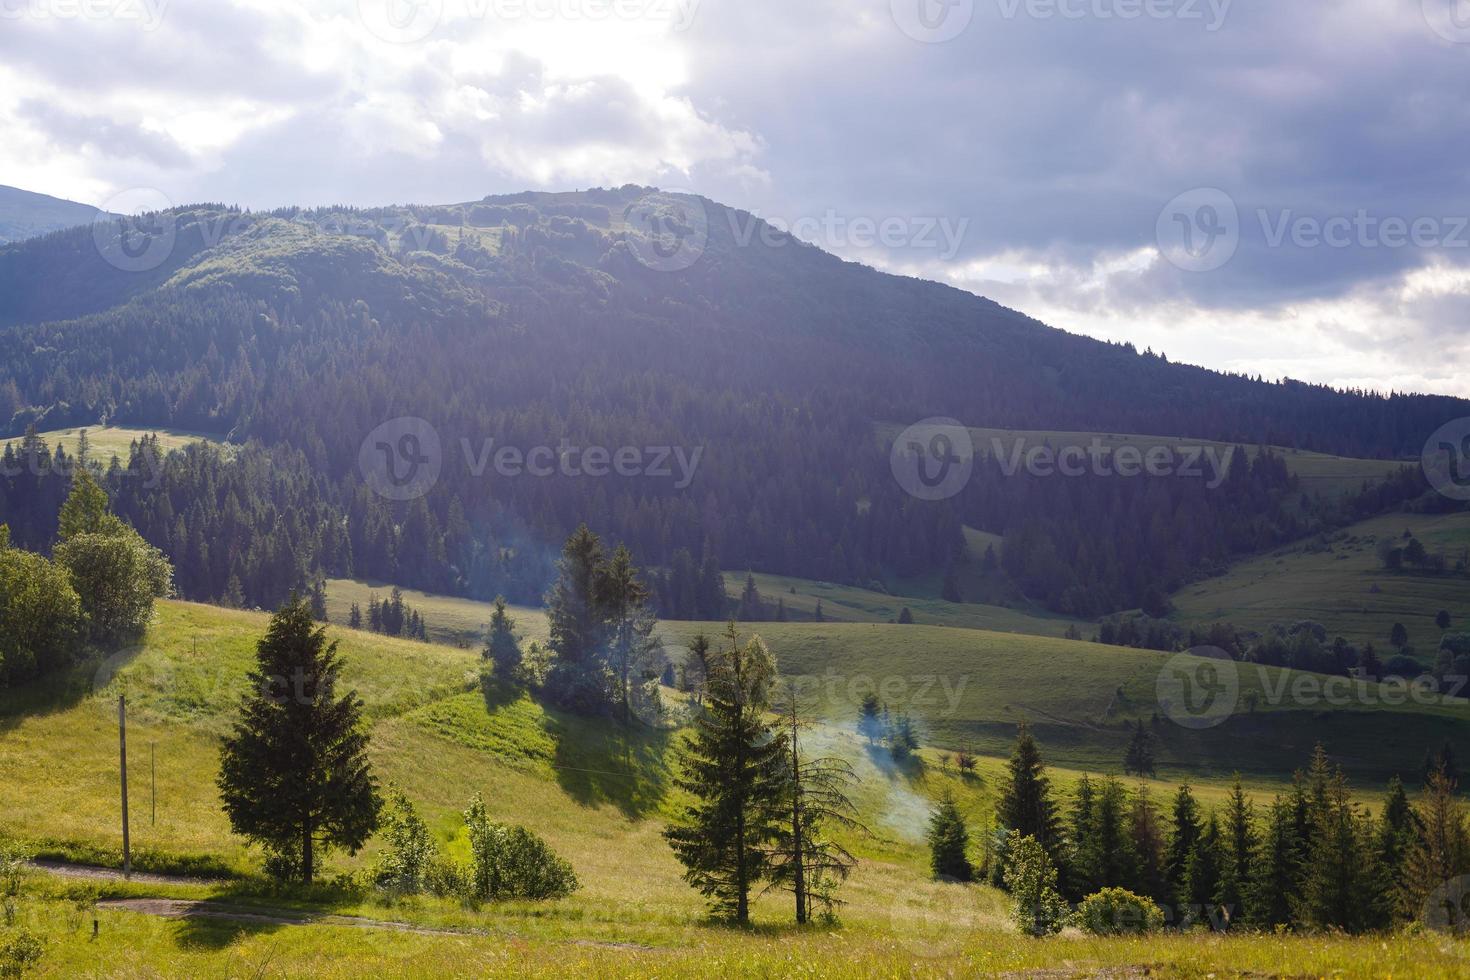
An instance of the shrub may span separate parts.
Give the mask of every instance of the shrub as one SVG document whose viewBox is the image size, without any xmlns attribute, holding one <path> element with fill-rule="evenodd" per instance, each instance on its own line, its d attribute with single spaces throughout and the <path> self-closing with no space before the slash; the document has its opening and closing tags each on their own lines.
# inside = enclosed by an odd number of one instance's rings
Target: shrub
<svg viewBox="0 0 1470 980">
<path fill-rule="evenodd" d="M 464 814 L 470 840 L 471 854 L 467 897 L 473 900 L 516 898 L 546 899 L 568 896 L 580 886 L 569 863 L 555 854 L 544 841 L 526 829 L 494 823 L 489 820 L 482 800 L 477 794 Z"/>
<path fill-rule="evenodd" d="M 1012 898 L 1011 919 L 1023 934 L 1038 937 L 1054 934 L 1062 929 L 1068 919 L 1068 909 L 1057 888 L 1057 871 L 1046 851 L 1035 838 L 1012 831 L 1007 839 L 1004 883 Z"/>
<path fill-rule="evenodd" d="M 383 815 L 385 849 L 379 858 L 372 875 L 373 884 L 381 889 L 398 894 L 418 894 L 426 890 L 430 870 L 437 856 L 437 849 L 426 825 L 400 790 L 390 789 Z"/>
<path fill-rule="evenodd" d="M 1087 897 L 1078 908 L 1077 923 L 1084 931 L 1096 935 L 1142 934 L 1162 929 L 1165 915 L 1154 901 L 1120 888 L 1105 888 Z"/>
<path fill-rule="evenodd" d="M 19 977 L 27 970 L 36 965 L 43 953 L 41 942 L 29 931 L 22 929 L 0 939 L 0 977 L 8 978 Z"/>
</svg>

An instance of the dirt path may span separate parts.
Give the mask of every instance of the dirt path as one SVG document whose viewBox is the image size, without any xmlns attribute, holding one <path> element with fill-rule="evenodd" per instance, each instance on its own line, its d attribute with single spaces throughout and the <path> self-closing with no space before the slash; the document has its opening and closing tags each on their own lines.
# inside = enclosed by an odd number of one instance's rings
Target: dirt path
<svg viewBox="0 0 1470 980">
<path fill-rule="evenodd" d="M 214 885 L 223 884 L 223 880 L 206 878 L 139 872 L 135 872 L 126 877 L 121 870 L 105 867 L 74 864 L 45 860 L 37 860 L 29 863 L 34 868 L 64 877 L 113 882 L 129 881 L 139 883 L 161 885 Z"/>
</svg>

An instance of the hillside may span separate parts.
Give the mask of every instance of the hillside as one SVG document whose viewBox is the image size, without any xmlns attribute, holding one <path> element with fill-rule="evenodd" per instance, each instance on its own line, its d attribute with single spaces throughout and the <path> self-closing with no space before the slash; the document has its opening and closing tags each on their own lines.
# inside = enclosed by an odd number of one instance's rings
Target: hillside
<svg viewBox="0 0 1470 980">
<path fill-rule="evenodd" d="M 99 215 L 99 210 L 95 207 L 6 186 L 0 186 L 0 246 L 67 228 L 91 223 Z"/>
<path fill-rule="evenodd" d="M 1241 562 L 1226 574 L 1191 585 L 1171 597 L 1179 620 L 1195 622 L 1222 620 L 1256 631 L 1306 618 L 1323 624 L 1331 636 L 1341 635 L 1354 644 L 1373 643 L 1385 658 L 1393 652 L 1389 642 L 1392 625 L 1403 622 L 1421 659 L 1432 665 L 1442 631 L 1434 621 L 1441 610 L 1450 612 L 1455 629 L 1463 629 L 1470 618 L 1470 595 L 1464 575 L 1452 570 L 1470 545 L 1470 514 L 1391 514 L 1355 524 L 1330 535 Z M 1442 552 L 1449 557 L 1449 571 L 1439 573 L 1406 568 L 1389 570 L 1376 551 L 1380 542 L 1401 540 L 1406 531 L 1421 541 L 1428 550 Z"/>
<path fill-rule="evenodd" d="M 1370 395 L 1221 374 L 1056 330 L 972 294 L 847 263 L 713 201 L 625 186 L 570 194 L 521 194 L 453 205 L 254 213 L 201 204 L 168 213 L 157 253 L 133 262 L 83 228 L 0 250 L 0 432 L 51 431 L 98 424 L 217 433 L 302 457 L 293 505 L 328 515 L 316 527 L 346 528 L 346 542 L 322 542 L 320 532 L 288 536 L 297 581 L 274 584 L 237 572 L 244 602 L 270 606 L 311 572 L 392 581 L 433 593 L 533 602 L 546 588 L 553 549 L 583 520 L 657 567 L 692 562 L 902 593 L 905 583 L 936 580 L 964 555 L 966 526 L 1004 539 L 1008 582 L 970 597 L 1084 620 L 1140 605 L 1247 554 L 1288 543 L 1426 493 L 1417 472 L 1352 499 L 1317 501 L 1317 484 L 1346 487 L 1419 453 L 1427 433 L 1470 408 L 1453 398 Z M 1039 480 L 978 465 L 963 492 L 943 501 L 916 500 L 895 480 L 887 447 L 870 438 L 875 426 L 949 415 L 976 426 L 1033 431 L 1183 432 L 1211 443 L 1285 447 L 1219 494 L 1200 480 Z M 363 492 L 399 418 L 424 418 L 437 448 L 432 483 L 411 501 Z M 140 528 L 179 563 L 185 596 L 234 602 L 229 574 L 193 561 L 175 526 L 138 505 Z M 634 469 L 590 478 L 579 465 L 586 449 L 633 453 Z M 196 486 L 171 500 L 171 510 L 217 519 L 222 501 Z M 505 449 L 560 460 L 547 476 L 493 462 Z M 670 244 L 690 245 L 687 264 L 660 258 Z"/>
<path fill-rule="evenodd" d="M 761 975 L 801 968 L 820 976 L 869 976 L 877 963 L 908 975 L 946 975 L 977 967 L 1024 970 L 1056 956 L 1056 949 L 1017 937 L 1005 920 L 1003 897 L 986 887 L 936 884 L 928 879 L 920 832 L 930 798 L 952 790 L 978 824 L 991 808 L 1002 762 L 984 758 L 975 777 L 962 777 L 928 749 L 919 768 L 880 767 L 847 726 L 819 725 L 809 737 L 857 766 L 861 816 L 872 832 L 847 838 L 863 862 L 844 890 L 841 928 L 795 931 L 776 924 L 787 910 L 776 894 L 758 899 L 754 937 L 707 923 L 698 894 L 687 887 L 659 833 L 667 816 L 669 730 L 627 728 L 561 714 L 505 689 L 477 684 L 475 653 L 333 629 L 345 656 L 345 682 L 362 694 L 371 726 L 373 766 L 417 801 L 436 839 L 453 852 L 465 847 L 457 813 L 472 792 L 482 791 L 494 817 L 531 825 L 573 863 L 584 885 L 572 898 L 548 904 L 514 902 L 474 908 L 434 899 L 323 898 L 293 901 L 296 909 L 404 921 L 429 929 L 467 930 L 447 945 L 443 936 L 400 934 L 389 943 L 341 925 L 278 926 L 209 920 L 154 921 L 134 911 L 100 910 L 100 937 L 92 942 L 70 942 L 65 909 L 79 899 L 162 894 L 267 910 L 284 902 L 248 879 L 212 885 L 36 882 L 28 907 L 40 915 L 34 926 L 49 942 L 44 969 L 64 974 L 143 955 L 175 972 L 214 976 L 266 958 L 288 969 L 330 942 L 338 967 L 419 974 L 462 972 L 468 962 L 482 975 L 556 975 L 596 968 L 604 974 L 708 975 L 709 957 L 728 958 L 735 973 Z M 228 831 L 213 788 L 217 737 L 227 729 L 265 615 L 164 601 L 143 644 L 96 669 L 0 695 L 0 785 L 7 787 L 0 836 L 28 839 L 48 854 L 114 863 L 118 854 L 115 694 L 129 698 L 133 851 L 142 869 L 190 868 L 231 876 L 246 872 L 254 858 Z M 959 652 L 943 669 L 961 666 L 990 678 L 966 704 L 990 713 L 1021 697 L 1030 711 L 1095 711 L 1102 702 L 1073 694 L 1147 671 L 1149 656 L 1039 640 L 1019 649 L 1013 637 L 912 626 L 910 643 L 925 649 L 938 640 Z M 1304 973 L 1374 962 L 1389 970 L 1410 954 L 1396 940 L 1281 946 L 1279 940 L 1240 935 L 1215 938 L 1203 949 L 1187 934 L 1141 940 L 1057 939 L 1092 965 L 1169 971 L 1213 965 L 1271 971 L 1298 961 Z M 853 624 L 809 630 L 769 623 L 767 636 L 789 669 L 815 669 L 839 652 L 850 669 L 878 669 L 877 653 L 859 640 L 899 628 Z M 1069 662 L 1076 681 L 1042 686 L 1027 678 Z M 1418 951 L 1414 971 L 1429 976 L 1442 968 L 1438 953 Z M 334 855 L 334 868 L 361 868 L 374 858 L 375 845 L 356 858 Z M 1218 781 L 1201 786 L 1200 799 L 1218 805 L 1225 789 Z M 1070 793 L 1079 773 L 1054 769 L 1058 790 Z M 1252 779 L 1259 798 L 1281 785 L 1280 778 Z M 954 646 L 954 631 L 972 640 L 968 647 Z M 1395 712 L 1400 726 L 1418 718 Z M 1157 780 L 1156 799 L 1171 788 Z"/>
</svg>

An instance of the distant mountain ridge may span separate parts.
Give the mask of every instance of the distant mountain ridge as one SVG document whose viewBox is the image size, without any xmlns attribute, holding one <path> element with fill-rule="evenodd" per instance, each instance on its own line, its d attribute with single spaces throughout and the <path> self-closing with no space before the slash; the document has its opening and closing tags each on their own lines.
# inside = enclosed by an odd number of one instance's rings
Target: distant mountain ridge
<svg viewBox="0 0 1470 980">
<path fill-rule="evenodd" d="M 448 205 L 249 212 L 208 204 L 176 209 L 125 243 L 86 227 L 0 248 L 0 435 L 108 422 L 225 433 L 298 453 L 298 482 L 270 484 L 283 517 L 269 542 L 239 540 L 230 553 L 268 548 L 282 589 L 314 572 L 388 580 L 427 591 L 534 600 L 544 587 L 548 556 L 583 521 L 655 566 L 747 569 L 864 586 L 943 572 L 964 560 L 963 526 L 1003 536 L 1005 570 L 1028 597 L 1077 618 L 1161 604 L 1163 595 L 1234 558 L 1402 505 L 1438 505 L 1417 467 L 1385 489 L 1318 501 L 1268 454 L 1215 490 L 1203 479 L 1010 476 L 987 457 L 949 499 L 931 500 L 902 486 L 874 427 L 948 416 L 976 428 L 1177 434 L 1229 444 L 1285 446 L 1353 457 L 1416 459 L 1431 432 L 1470 411 L 1470 402 L 1445 396 L 1383 395 L 1224 374 L 1057 329 L 971 293 L 850 263 L 715 201 L 634 186 L 569 193 L 526 193 Z M 197 525 L 231 501 L 181 490 L 165 502 L 140 494 L 137 526 L 177 558 L 185 594 L 269 603 L 274 595 L 230 584 L 231 569 L 211 539 L 188 540 Z M 487 438 L 498 449 L 679 447 L 702 460 L 692 481 L 565 474 L 518 480 L 481 465 Z M 364 447 L 382 425 L 424 419 L 442 440 L 441 469 L 424 497 L 390 501 L 364 484 Z M 294 523 L 305 497 L 332 516 L 310 526 Z M 38 513 L 26 524 L 43 540 L 55 513 Z M 12 503 L 35 491 L 17 484 Z"/>
<path fill-rule="evenodd" d="M 58 230 L 92 222 L 100 212 L 96 207 L 0 184 L 0 245 L 16 242 Z"/>
</svg>

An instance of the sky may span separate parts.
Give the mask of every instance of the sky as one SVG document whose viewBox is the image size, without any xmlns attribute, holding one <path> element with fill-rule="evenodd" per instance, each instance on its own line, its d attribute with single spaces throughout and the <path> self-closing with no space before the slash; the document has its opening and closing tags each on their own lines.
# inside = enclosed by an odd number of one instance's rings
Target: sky
<svg viewBox="0 0 1470 980">
<path fill-rule="evenodd" d="M 112 208 L 211 201 L 262 209 L 279 205 L 445 203 L 528 189 L 562 190 L 636 183 L 694 192 L 759 215 L 845 257 L 980 293 L 1064 329 L 1134 344 L 1218 369 L 1380 390 L 1470 394 L 1470 85 L 1470 0 L 248 0 L 0 0 L 0 183 Z"/>
</svg>

